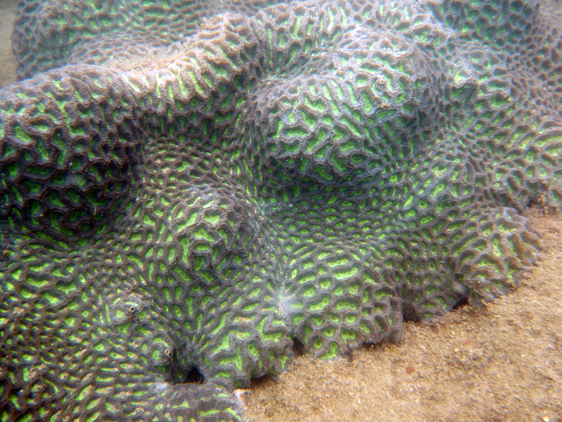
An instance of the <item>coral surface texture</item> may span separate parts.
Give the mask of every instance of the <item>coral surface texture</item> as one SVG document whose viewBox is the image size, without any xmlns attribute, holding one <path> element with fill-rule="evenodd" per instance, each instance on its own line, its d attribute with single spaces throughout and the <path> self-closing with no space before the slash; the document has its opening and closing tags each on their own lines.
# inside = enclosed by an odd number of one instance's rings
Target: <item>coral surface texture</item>
<svg viewBox="0 0 562 422">
<path fill-rule="evenodd" d="M 339 0 L 335 1 L 227 0 L 22 0 L 12 40 L 20 81 L 0 91 L 0 415 L 1 421 L 236 421 L 245 418 L 233 390 L 250 386 L 253 379 L 282 372 L 293 359 L 296 345 L 315 357 L 330 359 L 361 345 L 400 339 L 403 320 L 424 320 L 447 312 L 460 301 L 483 302 L 513 290 L 540 250 L 540 242 L 520 212 L 531 203 L 556 208 L 562 200 L 562 6 L 553 0 Z"/>
</svg>

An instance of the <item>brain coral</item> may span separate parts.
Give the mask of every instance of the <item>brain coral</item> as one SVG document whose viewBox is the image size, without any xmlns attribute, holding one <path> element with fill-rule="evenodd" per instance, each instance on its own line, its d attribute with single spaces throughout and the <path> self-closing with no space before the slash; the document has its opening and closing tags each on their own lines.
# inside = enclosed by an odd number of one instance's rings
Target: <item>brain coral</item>
<svg viewBox="0 0 562 422">
<path fill-rule="evenodd" d="M 278 1 L 209 1 L 22 0 L 13 41 L 22 80 L 0 92 L 0 413 L 2 421 L 242 420 L 242 412 L 231 392 L 258 377 L 281 372 L 293 358 L 293 344 L 301 343 L 314 357 L 331 358 L 359 345 L 399 339 L 404 319 L 426 319 L 444 313 L 461 300 L 486 301 L 515 289 L 520 274 L 533 263 L 540 245 L 520 213 L 531 201 L 562 202 L 562 14 L 559 4 L 534 0 L 317 1 L 285 3 Z"/>
</svg>

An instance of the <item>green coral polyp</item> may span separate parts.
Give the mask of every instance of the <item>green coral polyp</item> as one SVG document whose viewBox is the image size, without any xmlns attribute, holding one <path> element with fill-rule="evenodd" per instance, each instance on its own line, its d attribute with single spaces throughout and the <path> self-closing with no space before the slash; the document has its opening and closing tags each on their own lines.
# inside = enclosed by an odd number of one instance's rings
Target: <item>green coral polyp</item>
<svg viewBox="0 0 562 422">
<path fill-rule="evenodd" d="M 249 386 L 253 378 L 282 372 L 293 358 L 293 341 L 299 341 L 312 356 L 330 359 L 361 344 L 400 339 L 403 318 L 421 320 L 444 314 L 463 298 L 477 304 L 514 290 L 521 273 L 533 264 L 540 243 L 519 211 L 537 200 L 559 205 L 562 195 L 561 58 L 555 47 L 562 41 L 560 9 L 550 0 L 476 0 L 294 2 L 253 0 L 219 2 L 90 2 L 29 0 L 21 3 L 13 44 L 21 82 L 0 91 L 0 385 L 0 413 L 5 421 L 57 419 L 179 421 L 242 421 L 243 413 L 231 390 Z"/>
</svg>

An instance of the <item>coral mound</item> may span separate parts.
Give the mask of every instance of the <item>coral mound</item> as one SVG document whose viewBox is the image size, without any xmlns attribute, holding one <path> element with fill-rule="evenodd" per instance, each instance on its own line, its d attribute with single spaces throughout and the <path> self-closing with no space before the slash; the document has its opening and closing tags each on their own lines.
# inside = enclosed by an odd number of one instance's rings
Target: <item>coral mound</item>
<svg viewBox="0 0 562 422">
<path fill-rule="evenodd" d="M 428 319 L 446 312 L 463 299 L 479 304 L 515 289 L 520 274 L 534 262 L 541 244 L 519 212 L 533 202 L 555 207 L 562 201 L 562 91 L 561 32 L 562 13 L 557 3 L 515 0 L 477 1 L 401 1 L 217 2 L 191 1 L 141 2 L 48 0 L 21 2 L 14 42 L 21 81 L 0 91 L 0 411 L 3 420 L 187 420 L 230 421 L 244 418 L 232 389 L 249 386 L 253 379 L 282 371 L 294 359 L 292 345 L 300 342 L 311 355 L 330 359 L 363 344 L 399 340 L 404 319 Z"/>
</svg>

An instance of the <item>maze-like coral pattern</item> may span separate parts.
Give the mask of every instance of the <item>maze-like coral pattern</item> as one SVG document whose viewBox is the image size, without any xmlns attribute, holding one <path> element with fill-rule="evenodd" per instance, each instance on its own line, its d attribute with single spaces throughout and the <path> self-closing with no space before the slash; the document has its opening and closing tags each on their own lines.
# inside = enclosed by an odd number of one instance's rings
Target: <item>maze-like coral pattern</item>
<svg viewBox="0 0 562 422">
<path fill-rule="evenodd" d="M 446 312 L 464 298 L 477 303 L 514 290 L 521 273 L 533 263 L 540 245 L 520 212 L 531 203 L 558 205 L 562 199 L 561 12 L 558 4 L 533 0 L 456 1 L 437 0 L 297 2 L 101 1 L 21 1 L 14 46 L 23 80 L 0 93 L 0 419 L 8 421 L 71 420 L 221 421 L 242 420 L 242 410 L 231 391 L 267 374 L 275 376 L 293 360 L 293 345 L 301 343 L 307 352 L 320 358 L 332 358 L 363 344 L 399 340 L 404 319 L 428 319 Z"/>
<path fill-rule="evenodd" d="M 171 51 L 184 51 L 171 44 L 184 41 L 187 36 L 194 34 L 204 25 L 206 20 L 215 15 L 227 12 L 251 15 L 264 8 L 287 0 L 169 0 L 162 1 L 148 0 L 91 0 L 84 2 L 60 0 L 24 0 L 20 2 L 12 38 L 13 49 L 18 61 L 17 73 L 20 78 L 27 78 L 41 72 L 68 64 L 97 64 L 109 62 L 119 67 L 135 66 L 129 62 L 149 62 L 159 55 L 166 56 Z"/>
</svg>

